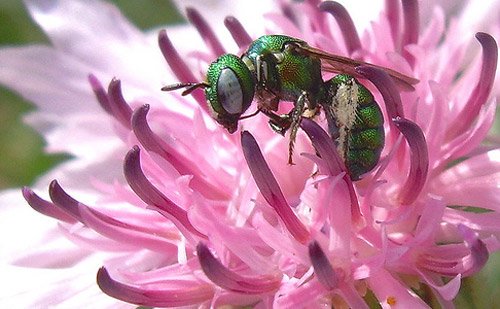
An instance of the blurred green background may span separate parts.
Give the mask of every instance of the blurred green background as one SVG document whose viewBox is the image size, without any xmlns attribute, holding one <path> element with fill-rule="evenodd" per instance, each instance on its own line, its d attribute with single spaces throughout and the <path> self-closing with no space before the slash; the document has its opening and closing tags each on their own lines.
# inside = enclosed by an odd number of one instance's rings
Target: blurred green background
<svg viewBox="0 0 500 309">
<path fill-rule="evenodd" d="M 25 102 L 14 93 L 0 86 L 0 189 L 17 187 L 31 184 L 36 177 L 57 163 L 66 158 L 63 154 L 49 156 L 43 153 L 44 142 L 32 129 L 22 124 L 22 115 L 34 108 L 29 102 Z M 498 252 L 495 256 L 491 257 L 487 267 L 479 274 L 471 278 L 464 279 L 460 294 L 455 303 L 458 308 L 500 308 L 500 256 Z M 44 35 L 31 20 L 25 10 L 21 0 L 0 0 L 0 45 L 18 45 L 38 43 L 46 43 L 47 41 Z M 139 1 L 121 0 L 109 1 L 119 6 L 126 16 L 142 29 L 147 29 L 162 24 L 183 22 L 182 18 L 168 0 L 143 0 Z M 497 121 L 496 130 L 498 135 L 499 129 Z"/>
<path fill-rule="evenodd" d="M 0 188 L 17 187 L 31 183 L 36 176 L 66 157 L 64 154 L 48 156 L 43 153 L 43 142 L 32 129 L 23 125 L 21 116 L 34 107 L 29 103 L 19 98 L 12 92 L 0 86 Z M 0 0 L 0 45 L 17 45 L 39 43 L 46 43 L 47 39 L 37 26 L 32 22 L 21 0 Z M 142 29 L 147 29 L 157 25 L 183 22 L 182 18 L 173 5 L 168 0 L 144 0 L 140 1 L 120 0 L 111 1 L 120 7 L 131 20 Z"/>
</svg>

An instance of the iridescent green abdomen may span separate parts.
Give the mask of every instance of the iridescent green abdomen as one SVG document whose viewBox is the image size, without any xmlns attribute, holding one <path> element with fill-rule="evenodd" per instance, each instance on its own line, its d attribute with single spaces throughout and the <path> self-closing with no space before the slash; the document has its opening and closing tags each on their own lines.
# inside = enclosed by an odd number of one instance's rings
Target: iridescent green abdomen
<svg viewBox="0 0 500 309">
<path fill-rule="evenodd" d="M 309 99 L 316 102 L 322 84 L 321 67 L 320 59 L 299 53 L 292 46 L 304 46 L 308 45 L 304 41 L 294 38 L 282 35 L 265 35 L 254 41 L 249 47 L 247 51 L 242 57 L 257 78 L 258 82 L 258 91 L 268 91 L 277 97 L 281 100 L 294 101 L 305 91 L 311 96 Z"/>
<path fill-rule="evenodd" d="M 383 126 L 384 121 L 382 113 L 378 105 L 369 91 L 355 79 L 348 75 L 338 75 L 324 83 L 326 93 L 325 98 L 321 103 L 325 111 L 329 124 L 329 130 L 337 145 L 338 152 L 344 161 L 352 180 L 358 180 L 361 175 L 373 169 L 379 161 L 380 155 L 384 145 L 385 136 Z"/>
</svg>

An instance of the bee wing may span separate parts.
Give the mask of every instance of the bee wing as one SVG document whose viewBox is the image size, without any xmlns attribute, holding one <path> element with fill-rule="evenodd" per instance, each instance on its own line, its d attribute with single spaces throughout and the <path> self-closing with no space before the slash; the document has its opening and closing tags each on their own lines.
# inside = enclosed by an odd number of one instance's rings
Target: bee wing
<svg viewBox="0 0 500 309">
<path fill-rule="evenodd" d="M 352 59 L 347 57 L 331 54 L 316 48 L 311 47 L 307 45 L 296 46 L 299 52 L 314 56 L 322 60 L 322 70 L 333 73 L 340 73 L 363 78 L 360 74 L 356 72 L 355 68 L 362 65 L 380 69 L 384 71 L 392 77 L 398 85 L 402 87 L 404 90 L 413 91 L 414 89 L 413 85 L 418 83 L 419 80 L 401 73 L 397 71 L 384 67 Z"/>
</svg>

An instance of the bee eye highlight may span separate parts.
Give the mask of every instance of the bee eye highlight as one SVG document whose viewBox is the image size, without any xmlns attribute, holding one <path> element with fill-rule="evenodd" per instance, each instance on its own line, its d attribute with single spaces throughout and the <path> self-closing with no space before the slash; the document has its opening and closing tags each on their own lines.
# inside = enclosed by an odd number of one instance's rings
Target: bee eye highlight
<svg viewBox="0 0 500 309">
<path fill-rule="evenodd" d="M 224 127 L 231 133 L 237 130 L 239 117 L 248 109 L 252 102 L 254 97 L 256 87 L 254 77 L 248 67 L 240 57 L 230 54 L 224 54 L 211 63 L 207 72 L 207 83 L 208 87 L 204 88 L 208 104 L 215 120 Z"/>
<path fill-rule="evenodd" d="M 220 103 L 225 111 L 230 114 L 243 114 L 243 93 L 241 85 L 239 80 L 237 76 L 233 70 L 229 68 L 224 68 L 221 72 L 217 81 L 217 95 Z"/>
</svg>

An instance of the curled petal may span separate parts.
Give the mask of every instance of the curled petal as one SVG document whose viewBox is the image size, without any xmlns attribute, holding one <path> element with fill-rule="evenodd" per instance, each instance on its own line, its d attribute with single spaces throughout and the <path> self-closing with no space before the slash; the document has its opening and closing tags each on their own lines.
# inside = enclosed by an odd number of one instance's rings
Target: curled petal
<svg viewBox="0 0 500 309">
<path fill-rule="evenodd" d="M 50 217 L 66 222 L 71 223 L 76 223 L 77 221 L 73 216 L 69 214 L 61 208 L 57 207 L 56 205 L 41 198 L 36 194 L 28 187 L 23 187 L 22 192 L 23 196 L 27 202 L 32 208 L 38 212 Z"/>
<path fill-rule="evenodd" d="M 358 66 L 355 70 L 366 78 L 371 81 L 380 92 L 384 100 L 389 118 L 404 117 L 404 113 L 400 95 L 395 83 L 389 75 L 381 69 L 369 66 Z"/>
<path fill-rule="evenodd" d="M 481 270 L 486 263 L 489 257 L 489 253 L 487 248 L 484 242 L 480 239 L 477 236 L 473 231 L 464 225 L 460 224 L 458 227 L 459 232 L 463 235 L 464 241 L 466 245 L 470 251 L 470 255 L 466 257 L 463 262 L 463 265 L 466 270 L 462 275 L 467 276 L 471 275 Z"/>
<path fill-rule="evenodd" d="M 132 118 L 132 128 L 136 136 L 142 145 L 149 151 L 157 154 L 172 164 L 181 175 L 193 175 L 193 178 L 190 184 L 196 189 L 207 197 L 215 199 L 223 199 L 227 198 L 226 194 L 219 189 L 214 183 L 209 180 L 207 180 L 203 172 L 199 169 L 198 164 L 194 164 L 189 160 L 179 153 L 179 151 L 160 140 L 162 139 L 152 131 L 147 121 L 146 117 L 149 110 L 149 105 L 145 104 L 134 111 Z"/>
<path fill-rule="evenodd" d="M 49 195 L 51 199 L 54 203 L 56 205 L 62 210 L 66 213 L 71 216 L 78 221 L 83 222 L 79 210 L 79 202 L 73 198 L 63 190 L 56 180 L 53 180 L 49 186 Z"/>
<path fill-rule="evenodd" d="M 301 127 L 311 140 L 316 150 L 324 161 L 329 170 L 330 175 L 335 176 L 346 170 L 345 165 L 338 154 L 335 145 L 330 137 L 317 123 L 309 119 L 305 118 L 301 122 Z M 352 182 L 347 172 L 346 173 L 343 178 L 348 188 L 351 201 L 351 213 L 355 222 L 361 223 L 362 217 L 356 193 Z"/>
<path fill-rule="evenodd" d="M 441 278 L 432 280 L 434 278 L 427 276 L 425 272 L 419 272 L 420 276 L 424 279 L 426 283 L 439 293 L 439 294 L 444 300 L 449 301 L 453 300 L 456 296 L 460 290 L 461 280 L 462 276 L 459 274 L 455 276 L 455 277 L 445 284 L 441 283 Z"/>
<path fill-rule="evenodd" d="M 239 48 L 244 48 L 248 46 L 252 41 L 252 39 L 245 29 L 239 21 L 238 19 L 232 16 L 229 16 L 225 18 L 224 23 L 227 29 L 228 29 Z"/>
<path fill-rule="evenodd" d="M 332 290 L 338 287 L 339 279 L 331 265 L 327 257 L 319 245 L 316 241 L 312 241 L 308 246 L 310 259 L 319 282 L 328 290 Z"/>
<path fill-rule="evenodd" d="M 226 53 L 226 52 L 222 45 L 213 31 L 209 25 L 199 12 L 199 11 L 191 7 L 186 9 L 187 17 L 188 19 L 194 26 L 198 31 L 205 42 L 211 50 L 213 54 L 218 56 Z"/>
<path fill-rule="evenodd" d="M 85 223 L 85 225 L 91 228 L 100 234 L 116 241 L 142 248 L 147 248 L 154 251 L 166 253 L 167 252 L 176 252 L 177 247 L 170 242 L 177 241 L 177 239 L 170 240 L 150 232 L 151 230 L 141 226 L 130 224 L 83 205 L 80 205 L 80 212 Z"/>
<path fill-rule="evenodd" d="M 125 128 L 131 129 L 131 122 L 130 124 L 132 114 L 132 110 L 123 97 L 120 80 L 114 78 L 110 83 L 108 87 L 108 96 L 111 109 L 113 115 Z"/>
<path fill-rule="evenodd" d="M 271 292 L 277 290 L 280 286 L 281 280 L 281 276 L 263 276 L 252 278 L 242 276 L 230 270 L 222 264 L 219 260 L 214 257 L 207 246 L 200 242 L 197 246 L 197 253 L 200 264 L 205 274 L 212 282 L 225 289 L 230 291 L 247 294 L 259 294 Z"/>
<path fill-rule="evenodd" d="M 140 166 L 139 147 L 135 146 L 127 153 L 124 164 L 124 173 L 128 183 L 134 192 L 146 203 L 152 206 L 154 206 L 172 216 L 180 225 L 186 229 L 199 236 L 204 236 L 194 228 L 187 217 L 187 212 L 169 199 L 164 195 L 155 187 L 151 184 L 144 174 Z"/>
<path fill-rule="evenodd" d="M 242 148 L 244 153 L 245 158 L 249 167 L 256 184 L 265 200 L 272 206 L 278 215 L 283 221 L 288 230 L 299 242 L 304 243 L 307 241 L 310 235 L 307 230 L 294 213 L 285 198 L 276 180 L 264 158 L 257 143 L 252 135 L 248 131 L 243 131 L 241 137 Z"/>
<path fill-rule="evenodd" d="M 105 90 L 100 82 L 97 78 L 97 77 L 92 74 L 89 74 L 88 79 L 95 96 L 98 101 L 100 105 L 108 114 L 112 115 L 113 113 L 109 99 Z"/>
<path fill-rule="evenodd" d="M 177 51 L 170 40 L 165 30 L 159 31 L 158 39 L 158 43 L 161 51 L 163 55 L 169 66 L 175 75 L 179 80 L 179 82 L 194 82 L 197 80 L 187 65 Z M 207 112 L 209 112 L 203 92 L 198 91 L 200 90 L 196 90 L 191 93 L 201 108 Z"/>
<path fill-rule="evenodd" d="M 361 49 L 361 44 L 360 39 L 356 30 L 354 23 L 346 9 L 340 3 L 333 1 L 325 1 L 319 4 L 319 9 L 326 12 L 330 13 L 335 19 L 340 28 L 349 54 L 353 54 L 357 50 Z"/>
<path fill-rule="evenodd" d="M 333 176 L 335 176 L 345 171 L 346 173 L 346 168 L 344 163 L 340 157 L 338 153 L 331 137 L 315 122 L 309 119 L 305 118 L 301 122 L 301 127 L 311 140 L 312 143 L 319 155 L 324 161 L 328 169 L 328 173 Z"/>
<path fill-rule="evenodd" d="M 406 119 L 397 117 L 393 122 L 407 140 L 410 150 L 410 169 L 407 180 L 400 192 L 398 199 L 402 205 L 407 205 L 413 203 L 420 193 L 426 182 L 429 165 L 429 161 L 427 145 L 424 134 L 418 125 Z"/>
<path fill-rule="evenodd" d="M 490 34 L 480 32 L 476 34 L 476 38 L 481 45 L 483 51 L 482 56 L 482 63 L 481 72 L 476 85 L 469 98 L 465 106 L 457 116 L 446 133 L 448 139 L 452 139 L 465 131 L 470 127 L 472 123 L 477 117 L 481 108 L 486 102 L 492 89 L 495 77 L 498 59 L 498 48 L 495 40 Z"/>
<path fill-rule="evenodd" d="M 126 302 L 142 306 L 159 307 L 174 307 L 196 305 L 209 300 L 213 297 L 213 289 L 208 285 L 199 283 L 194 281 L 189 286 L 185 286 L 174 289 L 165 287 L 158 288 L 129 285 L 116 281 L 110 276 L 106 268 L 102 267 L 97 274 L 97 283 L 102 291 L 108 295 Z"/>
</svg>

